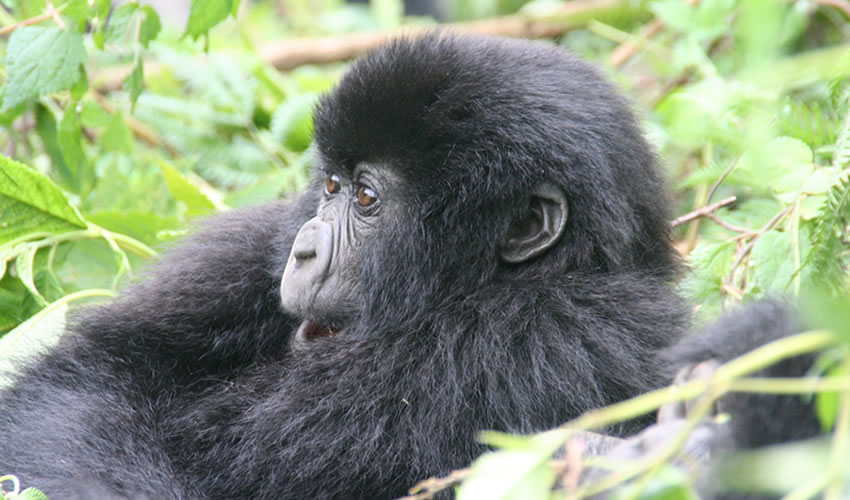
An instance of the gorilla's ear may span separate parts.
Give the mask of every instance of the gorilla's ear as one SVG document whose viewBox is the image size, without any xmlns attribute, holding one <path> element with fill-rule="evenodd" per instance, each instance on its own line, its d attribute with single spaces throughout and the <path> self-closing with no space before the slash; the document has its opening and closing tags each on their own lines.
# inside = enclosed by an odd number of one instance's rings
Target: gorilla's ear
<svg viewBox="0 0 850 500">
<path fill-rule="evenodd" d="M 512 222 L 508 232 L 507 238 L 500 247 L 500 255 L 503 260 L 509 263 L 520 263 L 540 255 L 557 243 L 563 234 L 566 226 L 568 211 L 566 196 L 560 188 L 554 185 L 546 183 L 540 185 L 533 191 L 528 208 L 524 216 Z"/>
</svg>

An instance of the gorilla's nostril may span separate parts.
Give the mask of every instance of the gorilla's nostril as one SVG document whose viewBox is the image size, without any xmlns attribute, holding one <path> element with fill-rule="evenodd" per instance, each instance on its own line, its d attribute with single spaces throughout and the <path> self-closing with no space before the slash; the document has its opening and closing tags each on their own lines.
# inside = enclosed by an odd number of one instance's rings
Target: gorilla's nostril
<svg viewBox="0 0 850 500">
<path fill-rule="evenodd" d="M 292 252 L 296 260 L 306 260 L 311 259 L 316 257 L 316 253 L 315 248 L 311 247 L 305 247 L 301 248 L 293 248 Z"/>
</svg>

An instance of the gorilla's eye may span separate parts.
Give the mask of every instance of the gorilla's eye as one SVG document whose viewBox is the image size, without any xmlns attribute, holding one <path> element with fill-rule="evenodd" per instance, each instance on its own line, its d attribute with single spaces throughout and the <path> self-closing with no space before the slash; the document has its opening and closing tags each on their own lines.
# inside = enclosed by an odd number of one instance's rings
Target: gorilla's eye
<svg viewBox="0 0 850 500">
<path fill-rule="evenodd" d="M 333 174 L 326 177 L 325 182 L 325 189 L 326 193 L 330 194 L 334 194 L 339 192 L 341 188 L 339 175 Z"/>
<path fill-rule="evenodd" d="M 357 192 L 357 200 L 360 205 L 364 207 L 367 207 L 373 204 L 377 201 L 377 195 L 372 189 L 365 185 L 361 185 Z"/>
</svg>

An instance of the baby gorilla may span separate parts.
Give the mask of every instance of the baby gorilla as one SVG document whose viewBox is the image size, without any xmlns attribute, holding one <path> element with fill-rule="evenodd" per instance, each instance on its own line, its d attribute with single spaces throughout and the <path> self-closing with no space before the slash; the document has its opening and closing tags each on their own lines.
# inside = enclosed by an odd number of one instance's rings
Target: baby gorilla
<svg viewBox="0 0 850 500">
<path fill-rule="evenodd" d="M 670 288 L 680 266 L 668 240 L 669 205 L 656 161 L 625 101 L 593 68 L 551 44 L 439 33 L 393 42 L 354 63 L 333 92 L 323 98 L 315 113 L 315 181 L 299 199 L 219 216 L 170 252 L 116 301 L 83 311 L 58 346 L 23 370 L 13 387 L 0 394 L 0 469 L 59 498 L 87 497 L 254 498 L 387 498 L 400 495 L 419 480 L 465 466 L 486 448 L 475 441 L 478 430 L 529 432 L 548 429 L 591 409 L 617 402 L 664 384 L 655 354 L 678 338 L 688 322 L 688 309 Z M 609 431 L 620 436 L 642 428 L 648 421 L 635 421 Z"/>
</svg>

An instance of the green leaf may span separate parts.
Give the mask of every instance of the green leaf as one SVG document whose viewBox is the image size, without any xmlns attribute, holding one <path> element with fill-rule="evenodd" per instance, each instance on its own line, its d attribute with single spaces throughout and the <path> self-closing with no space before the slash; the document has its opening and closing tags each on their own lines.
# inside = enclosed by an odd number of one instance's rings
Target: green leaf
<svg viewBox="0 0 850 500">
<path fill-rule="evenodd" d="M 308 93 L 295 96 L 281 103 L 273 114 L 271 122 L 271 132 L 275 141 L 282 144 L 290 150 L 298 152 L 306 150 L 309 146 L 312 139 L 313 129 L 313 111 L 318 98 L 318 94 Z"/>
<path fill-rule="evenodd" d="M 233 0 L 232 4 L 231 15 L 235 18 L 236 18 L 240 6 L 241 0 Z"/>
<path fill-rule="evenodd" d="M 50 179 L 26 166 L 4 157 L 0 156 L 0 222 L 0 244 L 24 235 L 37 232 L 58 233 L 87 228 L 86 224 L 76 209 L 68 201 L 64 194 Z"/>
<path fill-rule="evenodd" d="M 37 98 L 49 93 L 67 89 L 77 82 L 81 75 L 80 68 L 86 58 L 82 35 L 76 32 L 52 27 L 25 27 L 15 30 L 11 35 L 7 49 L 7 68 L 8 76 L 4 89 L 3 111 L 13 108 L 20 103 Z"/>
<path fill-rule="evenodd" d="M 123 82 L 124 88 L 129 92 L 130 96 L 131 106 L 134 107 L 137 100 L 143 89 L 143 65 L 141 59 L 137 59 L 132 70 L 125 78 Z"/>
<path fill-rule="evenodd" d="M 147 48 L 150 41 L 156 38 L 161 29 L 161 24 L 160 19 L 156 11 L 150 6 L 145 6 L 141 9 L 144 14 L 144 19 L 140 27 L 139 38 L 139 42 L 143 47 Z"/>
<path fill-rule="evenodd" d="M 33 262 L 39 247 L 35 245 L 27 245 L 27 248 L 17 256 L 15 269 L 18 277 L 35 299 L 43 306 L 47 304 L 47 302 L 35 286 L 33 272 Z"/>
<path fill-rule="evenodd" d="M 183 36 L 189 36 L 196 40 L 210 29 L 225 19 L 234 10 L 233 0 L 192 0 L 189 16 L 185 32 Z"/>
<path fill-rule="evenodd" d="M 16 500 L 49 500 L 46 494 L 39 490 L 32 487 L 30 487 L 23 490 L 16 498 Z"/>
<path fill-rule="evenodd" d="M 162 217 L 154 213 L 137 211 L 103 211 L 85 215 L 88 221 L 112 232 L 127 235 L 150 246 L 155 246 L 163 241 L 160 237 L 163 232 L 177 229 L 181 227 L 175 217 Z"/>
<path fill-rule="evenodd" d="M 69 0 L 62 12 L 62 16 L 75 22 L 76 24 L 75 29 L 79 32 L 83 33 L 85 29 L 85 25 L 89 9 L 88 0 Z"/>
<path fill-rule="evenodd" d="M 120 41 L 126 33 L 128 25 L 134 14 L 138 8 L 138 4 L 134 2 L 123 4 L 113 12 L 109 18 L 107 26 L 104 34 L 106 42 L 114 43 Z"/>
<path fill-rule="evenodd" d="M 187 215 L 190 217 L 212 213 L 216 210 L 215 204 L 194 184 L 187 179 L 174 168 L 161 161 L 160 166 L 170 192 L 174 198 L 186 204 L 187 208 Z"/>
</svg>

